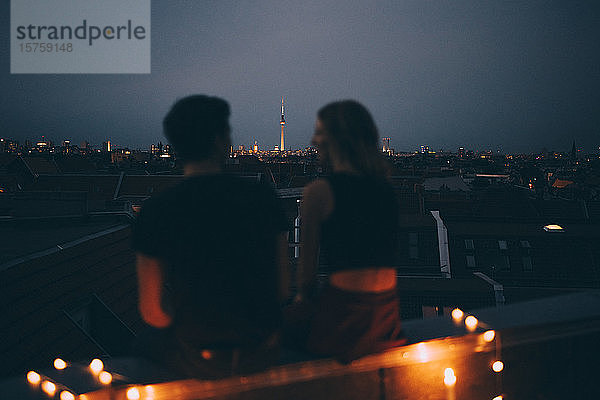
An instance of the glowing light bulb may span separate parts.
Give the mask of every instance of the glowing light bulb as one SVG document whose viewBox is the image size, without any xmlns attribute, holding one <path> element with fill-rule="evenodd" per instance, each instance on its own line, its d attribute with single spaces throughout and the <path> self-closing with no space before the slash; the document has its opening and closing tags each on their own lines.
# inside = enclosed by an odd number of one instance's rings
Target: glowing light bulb
<svg viewBox="0 0 600 400">
<path fill-rule="evenodd" d="M 477 318 L 473 316 L 468 316 L 465 320 L 465 324 L 468 330 L 471 331 L 475 330 L 477 328 L 478 322 Z"/>
<path fill-rule="evenodd" d="M 492 368 L 494 372 L 500 372 L 504 369 L 504 365 L 503 362 L 498 360 L 499 361 L 495 361 L 492 365 Z"/>
<path fill-rule="evenodd" d="M 128 400 L 139 400 L 140 398 L 140 393 L 137 387 L 132 387 L 128 389 L 126 393 L 126 396 Z"/>
<path fill-rule="evenodd" d="M 464 315 L 463 311 L 461 309 L 457 308 L 455 308 L 452 312 L 451 314 L 453 319 L 457 322 L 460 322 L 462 319 Z"/>
<path fill-rule="evenodd" d="M 421 362 L 428 362 L 429 360 L 429 353 L 427 347 L 428 346 L 424 343 L 422 342 L 417 344 L 416 348 L 417 352 L 417 359 Z"/>
<path fill-rule="evenodd" d="M 56 391 L 56 385 L 53 383 L 49 381 L 43 381 L 41 387 L 42 389 L 48 396 L 53 397 Z"/>
<path fill-rule="evenodd" d="M 35 385 L 39 384 L 41 380 L 41 376 L 37 373 L 34 371 L 29 371 L 27 374 L 27 381 L 31 384 Z"/>
<path fill-rule="evenodd" d="M 98 377 L 100 382 L 103 384 L 107 385 L 111 383 L 113 378 L 112 379 L 112 375 L 109 372 L 105 371 L 101 371 Z"/>
<path fill-rule="evenodd" d="M 104 367 L 103 362 L 99 359 L 96 358 L 91 361 L 89 366 L 91 371 L 95 374 L 99 374 L 103 369 Z"/>
<path fill-rule="evenodd" d="M 457 379 L 455 375 L 454 370 L 451 368 L 446 368 L 444 372 L 444 384 L 449 387 L 454 386 L 456 383 Z"/>
<path fill-rule="evenodd" d="M 492 400 L 503 400 L 503 396 L 499 395 L 499 396 L 494 397 Z"/>
<path fill-rule="evenodd" d="M 145 394 L 144 399 L 153 400 L 155 395 L 155 390 L 153 386 L 149 385 L 148 385 L 144 387 Z"/>
<path fill-rule="evenodd" d="M 62 370 L 66 368 L 67 367 L 67 363 L 63 360 L 59 358 L 56 358 L 53 363 L 54 367 L 58 370 Z"/>
<path fill-rule="evenodd" d="M 483 335 L 483 340 L 486 342 L 490 342 L 494 340 L 495 336 L 495 331 L 493 330 L 487 330 Z"/>
<path fill-rule="evenodd" d="M 70 392 L 65 390 L 60 393 L 60 400 L 75 400 L 75 396 Z"/>
</svg>

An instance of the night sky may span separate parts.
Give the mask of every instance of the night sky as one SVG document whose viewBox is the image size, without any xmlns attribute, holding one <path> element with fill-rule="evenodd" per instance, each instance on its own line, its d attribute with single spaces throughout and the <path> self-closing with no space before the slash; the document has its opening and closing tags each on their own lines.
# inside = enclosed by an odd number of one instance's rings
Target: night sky
<svg viewBox="0 0 600 400">
<path fill-rule="evenodd" d="M 396 151 L 413 151 L 420 145 L 455 151 L 459 147 L 500 150 L 504 152 L 568 151 L 573 140 L 586 152 L 597 151 L 600 144 L 600 1 L 580 1 L 462 1 L 296 1 L 152 0 L 152 73 L 148 75 L 10 75 L 9 55 L 10 1 L 2 0 L 0 7 L 0 63 L 0 136 L 23 140 L 44 136 L 58 143 L 67 138 L 78 144 L 82 139 L 97 145 L 108 139 L 117 145 L 143 149 L 162 139 L 161 120 L 175 99 L 195 92 L 225 97 L 232 106 L 233 144 L 251 145 L 256 139 L 262 149 L 274 147 L 279 141 L 279 111 L 281 96 L 285 97 L 287 112 L 286 146 L 297 148 L 308 146 L 313 129 L 316 110 L 332 100 L 354 97 L 371 109 L 382 136 L 389 136 Z"/>
</svg>

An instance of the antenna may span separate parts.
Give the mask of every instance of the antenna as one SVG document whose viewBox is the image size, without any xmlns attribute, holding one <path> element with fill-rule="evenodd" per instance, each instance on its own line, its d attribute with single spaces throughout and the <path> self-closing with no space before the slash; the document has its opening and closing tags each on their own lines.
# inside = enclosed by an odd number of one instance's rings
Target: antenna
<svg viewBox="0 0 600 400">
<path fill-rule="evenodd" d="M 285 118 L 284 103 L 284 99 L 282 95 L 281 106 L 281 118 L 280 123 L 281 127 L 280 146 L 280 150 L 282 153 L 285 149 L 284 132 L 284 127 L 286 123 Z"/>
</svg>

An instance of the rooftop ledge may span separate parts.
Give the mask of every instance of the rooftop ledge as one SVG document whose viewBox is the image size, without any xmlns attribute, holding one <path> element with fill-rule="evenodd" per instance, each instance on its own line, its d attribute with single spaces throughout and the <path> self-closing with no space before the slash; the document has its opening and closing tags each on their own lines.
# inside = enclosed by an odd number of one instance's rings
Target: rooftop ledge
<svg viewBox="0 0 600 400">
<path fill-rule="evenodd" d="M 25 375 L 0 382 L 0 398 L 41 399 L 55 398 L 88 400 L 137 399 L 349 399 L 491 399 L 541 398 L 545 399 L 590 398 L 600 395 L 600 387 L 597 383 L 598 344 L 600 339 L 600 293 L 579 293 L 466 313 L 455 312 L 452 316 L 405 322 L 404 328 L 410 344 L 381 353 L 368 356 L 345 365 L 330 359 L 319 359 L 278 366 L 260 373 L 211 381 L 193 380 L 165 380 L 142 359 L 105 359 L 104 370 L 111 374 L 112 384 L 103 386 L 85 365 L 74 365 L 62 370 L 50 369 L 38 372 L 40 380 L 28 384 Z M 51 389 L 55 389 L 51 397 L 42 388 Z"/>
</svg>

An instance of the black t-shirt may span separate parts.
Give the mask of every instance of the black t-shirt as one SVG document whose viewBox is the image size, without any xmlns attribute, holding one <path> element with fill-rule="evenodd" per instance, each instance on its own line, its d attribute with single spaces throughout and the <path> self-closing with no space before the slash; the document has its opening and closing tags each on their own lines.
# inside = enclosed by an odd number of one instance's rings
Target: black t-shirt
<svg viewBox="0 0 600 400">
<path fill-rule="evenodd" d="M 322 224 L 321 248 L 330 273 L 336 271 L 383 266 L 392 267 L 396 265 L 398 252 L 398 203 L 392 187 L 384 177 L 361 176 L 341 173 L 336 173 L 326 178 L 330 185 L 334 199 L 334 208 L 331 214 Z"/>
<path fill-rule="evenodd" d="M 208 344 L 228 346 L 258 343 L 274 330 L 280 322 L 278 291 L 278 234 L 287 230 L 286 221 L 279 201 L 270 187 L 229 175 L 217 174 L 190 177 L 174 187 L 153 197 L 145 202 L 134 225 L 133 246 L 136 251 L 161 260 L 166 270 L 166 280 L 171 290 L 173 314 L 173 326 L 177 335 L 185 341 L 196 341 L 204 345 Z"/>
</svg>

